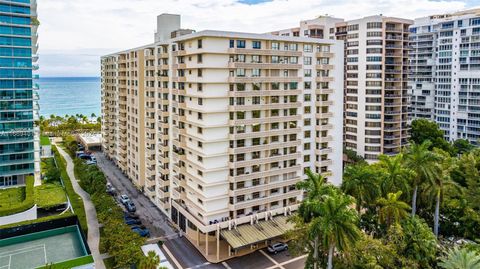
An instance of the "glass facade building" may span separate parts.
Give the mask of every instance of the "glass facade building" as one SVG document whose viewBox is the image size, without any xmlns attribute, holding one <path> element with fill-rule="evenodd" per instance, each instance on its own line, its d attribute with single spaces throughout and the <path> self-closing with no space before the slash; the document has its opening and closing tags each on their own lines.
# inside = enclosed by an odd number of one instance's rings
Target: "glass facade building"
<svg viewBox="0 0 480 269">
<path fill-rule="evenodd" d="M 39 128 L 35 126 L 35 122 L 38 118 L 38 86 L 33 82 L 37 76 L 33 73 L 39 68 L 35 63 L 37 59 L 37 29 L 39 24 L 37 19 L 36 0 L 0 0 L 0 188 L 23 184 L 26 176 L 31 175 L 38 177 L 40 172 L 39 159 Z"/>
</svg>

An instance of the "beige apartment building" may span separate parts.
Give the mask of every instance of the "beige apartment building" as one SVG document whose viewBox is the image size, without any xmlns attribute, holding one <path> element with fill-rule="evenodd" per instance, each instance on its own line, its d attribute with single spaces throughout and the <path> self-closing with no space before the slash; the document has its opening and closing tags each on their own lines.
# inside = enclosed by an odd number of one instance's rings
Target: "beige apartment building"
<svg viewBox="0 0 480 269">
<path fill-rule="evenodd" d="M 308 168 L 323 175 L 332 183 L 340 185 L 342 174 L 344 45 L 342 41 L 316 38 L 215 31 L 194 31 L 181 29 L 179 15 L 162 14 L 158 18 L 158 27 L 154 43 L 102 57 L 102 128 L 104 152 L 183 232 L 209 261 L 217 262 L 253 251 L 276 239 L 292 226 L 286 220 L 289 214 L 296 210 L 303 197 L 303 192 L 295 188 L 295 184 L 305 178 L 304 170 Z"/>
<path fill-rule="evenodd" d="M 408 142 L 409 133 L 408 116 L 408 85 L 409 27 L 414 21 L 377 15 L 349 21 L 326 16 L 322 16 L 316 19 L 300 22 L 300 27 L 274 32 L 272 33 L 283 36 L 307 36 L 315 38 L 327 38 L 345 41 L 344 116 L 344 141 L 345 147 L 353 150 L 370 162 L 377 161 L 379 154 L 396 155 Z"/>
</svg>

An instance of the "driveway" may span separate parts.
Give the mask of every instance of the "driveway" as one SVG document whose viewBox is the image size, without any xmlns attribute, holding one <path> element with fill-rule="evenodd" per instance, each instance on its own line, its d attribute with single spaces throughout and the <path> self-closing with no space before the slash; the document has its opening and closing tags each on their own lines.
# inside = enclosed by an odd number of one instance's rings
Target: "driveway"
<svg viewBox="0 0 480 269">
<path fill-rule="evenodd" d="M 177 235 L 176 229 L 169 223 L 168 219 L 148 198 L 135 188 L 133 184 L 119 169 L 113 162 L 107 159 L 103 153 L 98 152 L 94 153 L 97 160 L 97 165 L 104 173 L 108 180 L 116 189 L 118 195 L 127 194 L 136 206 L 136 213 L 142 221 L 142 222 L 150 231 L 152 237 L 176 237 Z"/>
</svg>

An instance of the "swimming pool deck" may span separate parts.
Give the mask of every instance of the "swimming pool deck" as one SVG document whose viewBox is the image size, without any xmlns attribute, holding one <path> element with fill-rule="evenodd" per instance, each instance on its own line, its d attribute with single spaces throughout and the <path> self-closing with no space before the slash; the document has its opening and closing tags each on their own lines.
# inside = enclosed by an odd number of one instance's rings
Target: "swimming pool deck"
<svg viewBox="0 0 480 269">
<path fill-rule="evenodd" d="M 0 269 L 29 269 L 36 268 L 50 264 L 54 264 L 79 258 L 89 256 L 88 252 L 83 242 L 78 226 L 68 226 L 60 228 L 18 236 L 0 240 Z"/>
</svg>

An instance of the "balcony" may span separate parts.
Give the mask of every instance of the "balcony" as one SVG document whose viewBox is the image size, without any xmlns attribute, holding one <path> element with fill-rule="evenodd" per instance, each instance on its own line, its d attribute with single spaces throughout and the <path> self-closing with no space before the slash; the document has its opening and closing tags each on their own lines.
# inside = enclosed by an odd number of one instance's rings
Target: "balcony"
<svg viewBox="0 0 480 269">
<path fill-rule="evenodd" d="M 272 83 L 277 82 L 281 83 L 296 82 L 300 82 L 304 79 L 301 77 L 296 76 L 286 77 L 274 77 L 261 76 L 257 77 L 229 77 L 228 80 L 229 83 Z"/>
<path fill-rule="evenodd" d="M 268 163 L 286 161 L 284 160 L 298 159 L 301 157 L 301 153 L 297 153 L 282 155 L 280 155 L 268 157 L 263 157 L 258 159 L 254 159 L 243 161 L 241 161 L 229 162 L 229 168 L 232 169 L 243 167 L 249 167 L 255 165 L 267 164 Z"/>
<path fill-rule="evenodd" d="M 266 55 L 287 56 L 295 56 L 299 57 L 303 55 L 301 51 L 293 51 L 279 50 L 259 49 L 254 49 L 234 48 L 229 48 L 227 53 L 232 54 L 247 54 L 262 55 Z"/>
<path fill-rule="evenodd" d="M 228 67 L 232 69 L 234 68 L 253 69 L 264 69 L 268 70 L 269 69 L 301 69 L 302 66 L 300 64 L 282 63 L 255 63 L 235 62 L 229 62 L 229 63 Z"/>
</svg>

